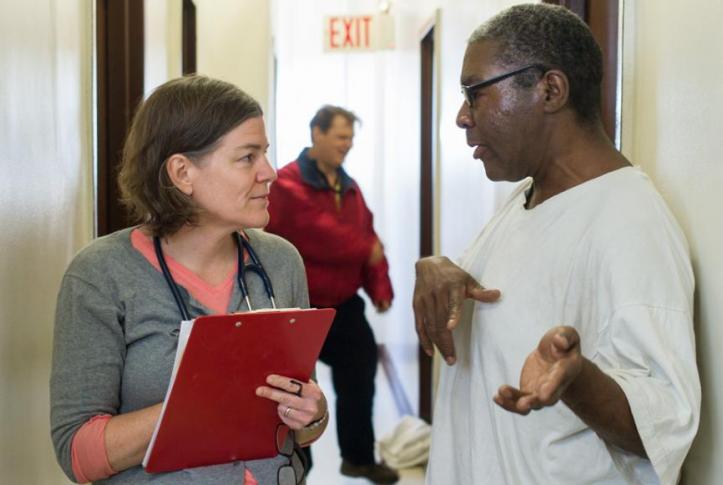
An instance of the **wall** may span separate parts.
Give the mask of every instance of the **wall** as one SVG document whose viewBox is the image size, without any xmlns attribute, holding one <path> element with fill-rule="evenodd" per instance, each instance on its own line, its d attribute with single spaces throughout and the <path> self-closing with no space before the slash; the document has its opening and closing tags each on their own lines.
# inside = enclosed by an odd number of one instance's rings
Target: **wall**
<svg viewBox="0 0 723 485">
<path fill-rule="evenodd" d="M 259 101 L 266 112 L 269 106 L 270 78 L 270 13 L 268 0 L 195 0 L 197 15 L 197 64 L 198 72 L 235 84 Z"/>
<path fill-rule="evenodd" d="M 0 406 L 0 482 L 22 484 L 68 483 L 55 461 L 50 441 L 48 391 L 55 299 L 63 272 L 73 254 L 92 238 L 91 91 L 91 2 L 80 0 L 27 0 L 22 2 L 3 2 L 0 20 L 0 66 L 3 76 L 0 84 L 0 167 L 4 176 L 0 179 L 0 248 Z"/>
<path fill-rule="evenodd" d="M 698 357 L 703 389 L 702 419 L 699 432 L 686 464 L 684 476 L 686 484 L 709 485 L 721 483 L 723 464 L 720 437 L 723 433 L 723 357 L 719 349 L 723 338 L 723 300 L 720 296 L 723 285 L 723 226 L 721 222 L 719 192 L 723 176 L 720 136 L 720 127 L 723 123 L 723 58 L 716 49 L 723 44 L 723 34 L 719 27 L 719 19 L 723 17 L 723 1 L 696 0 L 689 2 L 626 1 L 625 5 L 623 113 L 623 150 L 631 160 L 642 165 L 653 178 L 679 220 L 689 239 L 697 285 L 695 302 Z"/>
<path fill-rule="evenodd" d="M 144 0 L 144 97 L 148 96 L 154 88 L 168 80 L 182 75 L 182 0 Z"/>
<path fill-rule="evenodd" d="M 43 484 L 68 483 L 55 461 L 49 434 L 48 384 L 50 368 L 55 300 L 62 274 L 73 255 L 93 238 L 92 99 L 93 2 L 86 0 L 30 0 L 23 2 L 3 2 L 0 29 L 0 68 L 4 74 L 0 87 L 0 167 L 5 175 L 0 182 L 0 219 L 3 225 L 0 241 L 0 391 L 0 483 Z M 236 83 L 267 105 L 268 85 L 269 20 L 267 2 L 196 0 L 198 25 L 198 66 L 202 72 Z M 145 0 L 145 93 L 165 80 L 181 75 L 181 0 Z"/>
</svg>

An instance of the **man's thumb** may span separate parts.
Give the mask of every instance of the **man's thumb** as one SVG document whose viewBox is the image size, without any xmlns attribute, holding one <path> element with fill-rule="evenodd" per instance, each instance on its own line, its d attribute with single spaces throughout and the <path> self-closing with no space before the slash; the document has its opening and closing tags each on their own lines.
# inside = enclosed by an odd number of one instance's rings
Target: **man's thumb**
<svg viewBox="0 0 723 485">
<path fill-rule="evenodd" d="M 467 284 L 466 293 L 466 297 L 482 302 L 490 303 L 498 300 L 502 293 L 497 289 L 487 289 L 483 287 L 477 282 L 470 278 Z"/>
</svg>

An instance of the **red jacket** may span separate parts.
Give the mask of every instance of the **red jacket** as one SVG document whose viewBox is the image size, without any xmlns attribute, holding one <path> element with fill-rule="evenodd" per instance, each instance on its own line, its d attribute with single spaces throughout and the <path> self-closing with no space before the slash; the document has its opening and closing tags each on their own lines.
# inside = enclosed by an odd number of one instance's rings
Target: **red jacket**
<svg viewBox="0 0 723 485">
<path fill-rule="evenodd" d="M 326 179 L 316 166 L 316 162 L 307 157 L 306 148 L 300 155 L 298 160 L 287 165 L 278 171 L 278 180 L 271 186 L 269 198 L 270 221 L 265 230 L 284 237 L 296 246 L 304 260 L 309 286 L 310 302 L 315 307 L 337 306 L 352 297 L 361 286 L 375 303 L 392 300 L 393 294 L 386 258 L 372 267 L 366 265 L 376 237 L 373 227 L 373 217 L 365 203 L 358 185 L 340 167 L 339 174 L 342 186 L 341 207 L 337 209 L 334 192 L 328 185 Z"/>
</svg>

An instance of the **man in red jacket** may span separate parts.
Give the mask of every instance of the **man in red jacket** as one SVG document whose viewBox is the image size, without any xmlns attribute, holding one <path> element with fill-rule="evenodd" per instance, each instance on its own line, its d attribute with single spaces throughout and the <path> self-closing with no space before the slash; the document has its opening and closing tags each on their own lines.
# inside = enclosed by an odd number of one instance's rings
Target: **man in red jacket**
<svg viewBox="0 0 723 485">
<path fill-rule="evenodd" d="M 363 287 L 380 313 L 389 309 L 393 295 L 382 245 L 373 228 L 373 217 L 365 203 L 359 185 L 341 168 L 347 154 L 352 147 L 356 115 L 340 107 L 323 106 L 310 121 L 312 147 L 303 149 L 297 160 L 278 170 L 278 179 L 271 187 L 269 211 L 271 216 L 266 230 L 284 237 L 295 245 L 305 260 L 311 307 L 335 307 L 337 314 L 320 355 L 320 360 L 330 366 L 336 395 L 337 434 L 342 456 L 341 473 L 348 476 L 365 477 L 377 483 L 395 483 L 398 479 L 397 473 L 383 464 L 375 464 L 372 416 L 374 382 L 377 366 L 377 348 L 373 333 L 364 314 L 364 302 L 356 292 Z"/>
</svg>

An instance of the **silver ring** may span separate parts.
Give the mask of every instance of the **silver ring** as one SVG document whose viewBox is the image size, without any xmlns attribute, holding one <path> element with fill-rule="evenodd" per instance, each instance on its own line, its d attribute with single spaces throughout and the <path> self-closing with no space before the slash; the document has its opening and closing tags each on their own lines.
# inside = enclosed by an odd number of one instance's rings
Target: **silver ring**
<svg viewBox="0 0 723 485">
<path fill-rule="evenodd" d="M 284 411 L 283 416 L 287 418 L 291 416 L 290 415 L 293 410 L 292 408 L 287 406 L 286 410 Z"/>
</svg>

